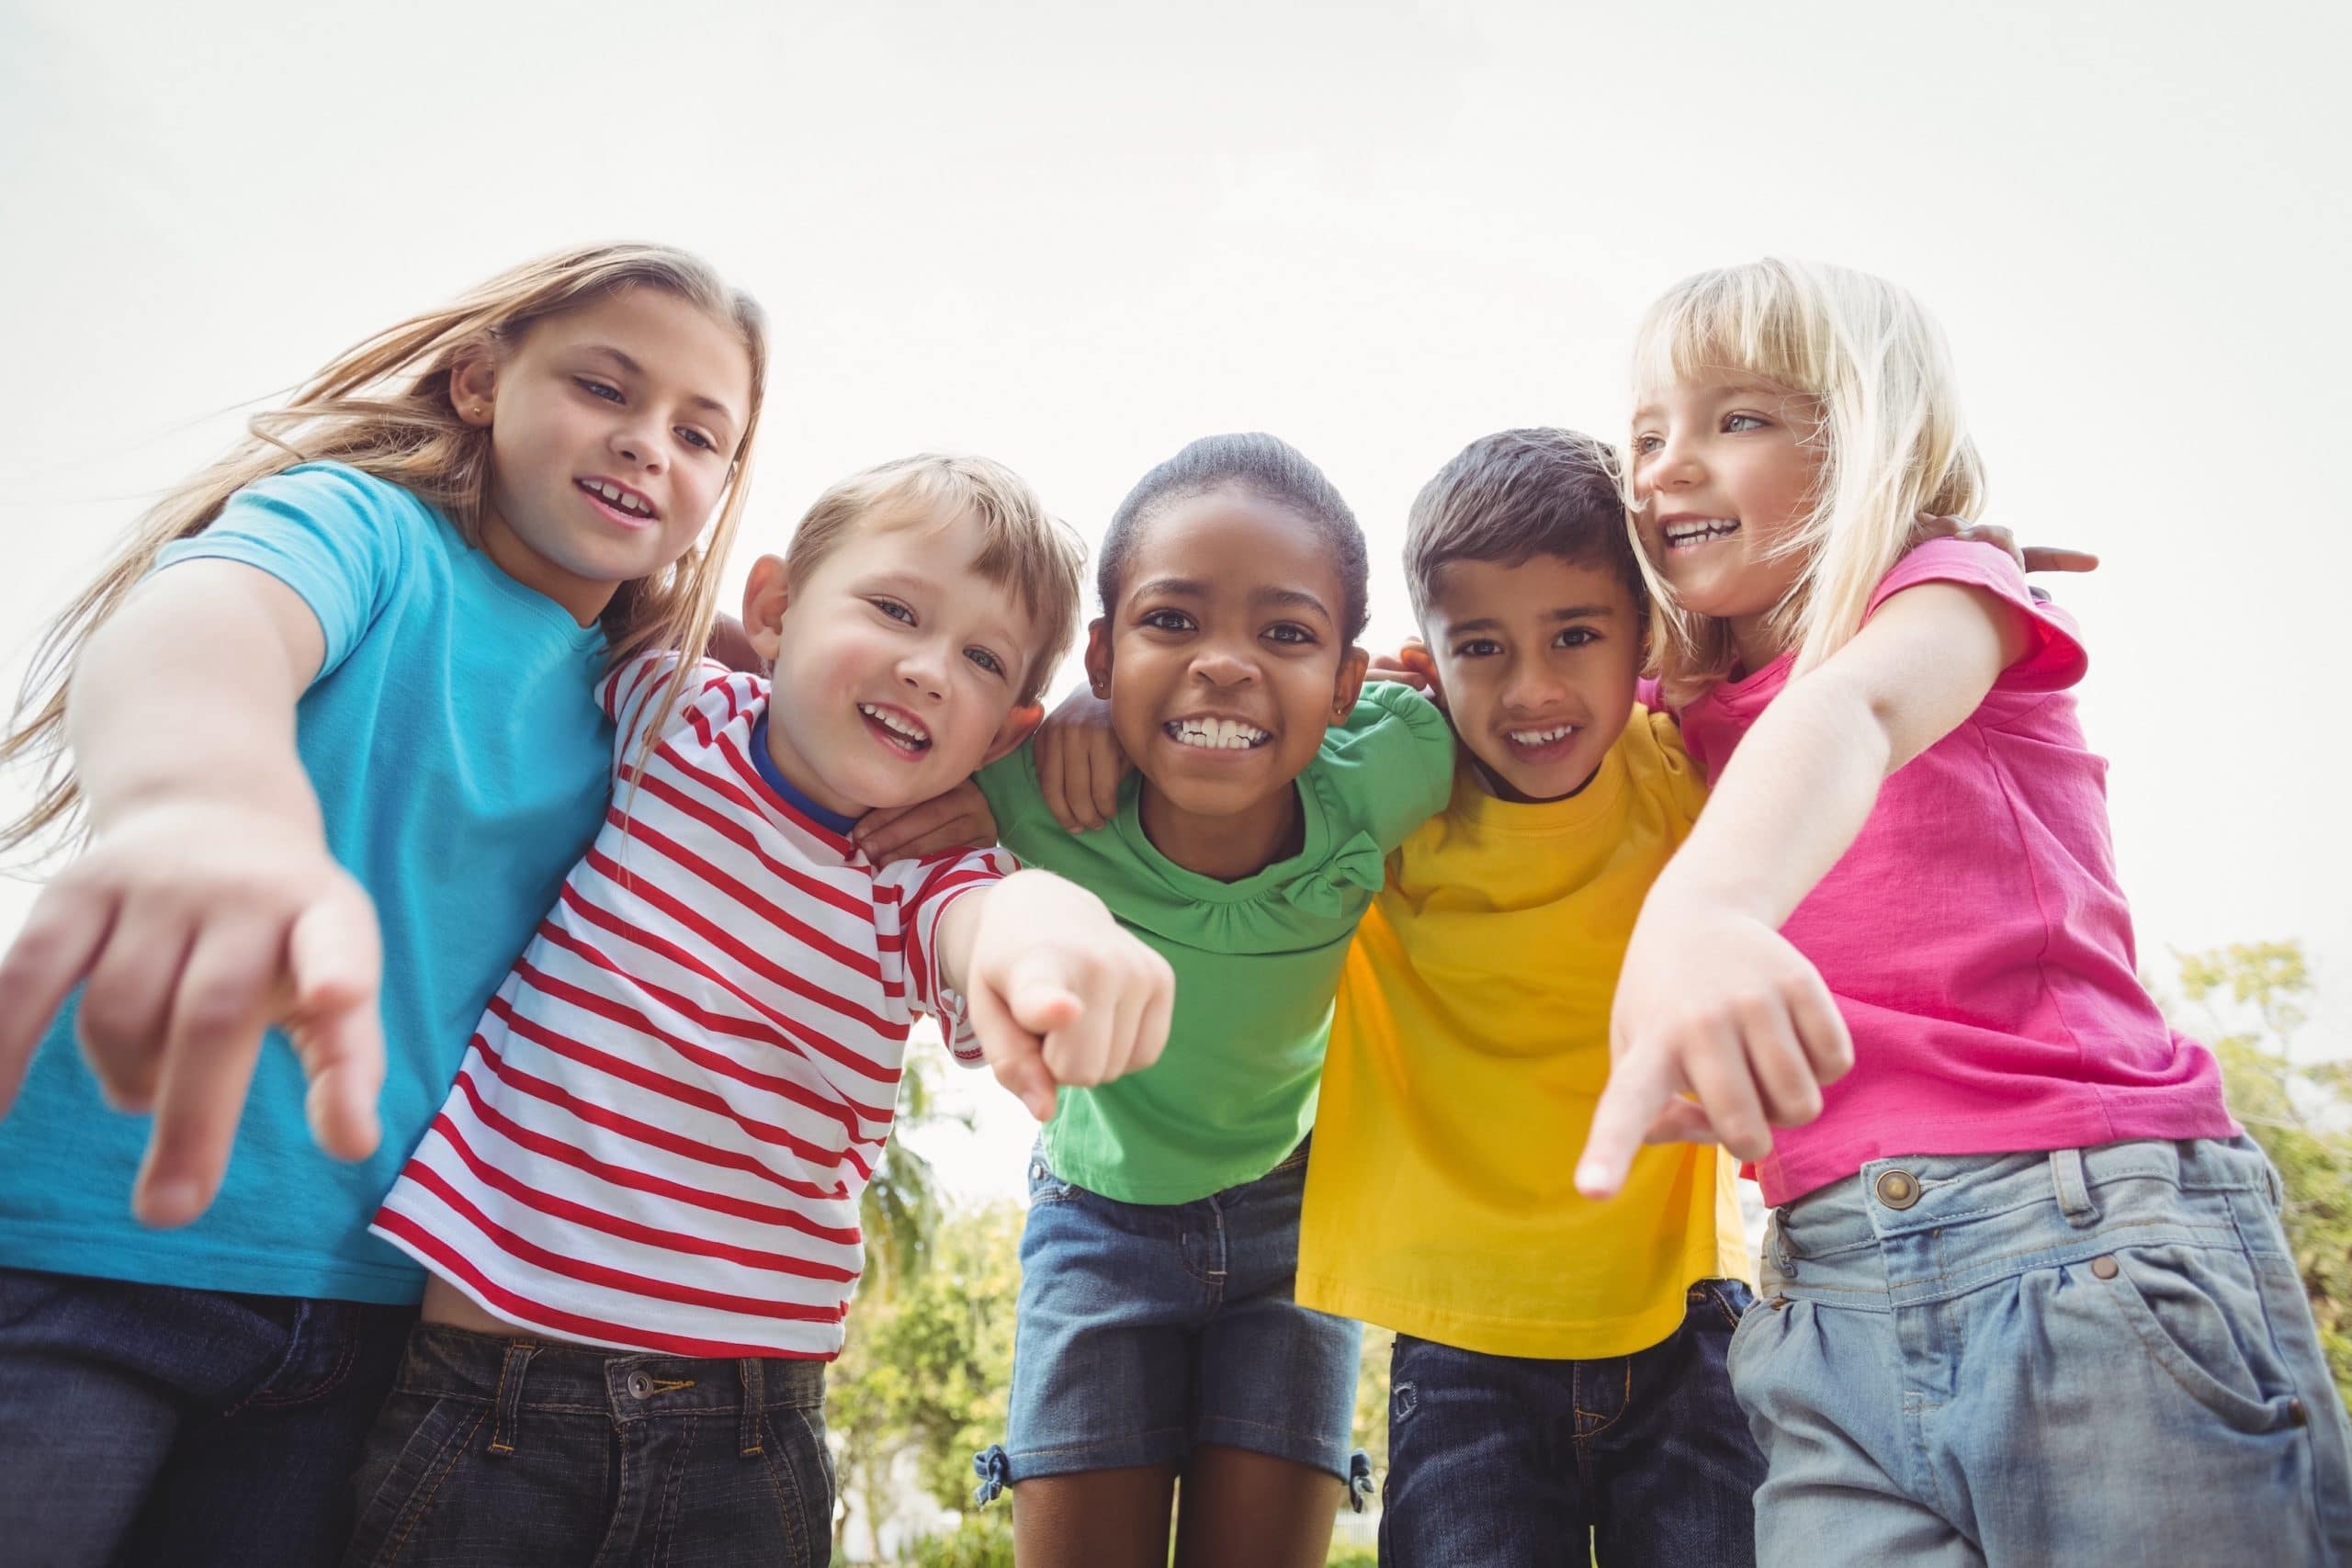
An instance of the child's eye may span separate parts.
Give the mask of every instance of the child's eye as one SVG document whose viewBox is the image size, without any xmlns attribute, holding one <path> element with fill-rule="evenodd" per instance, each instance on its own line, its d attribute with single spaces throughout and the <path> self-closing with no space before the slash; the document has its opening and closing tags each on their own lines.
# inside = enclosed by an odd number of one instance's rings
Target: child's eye
<svg viewBox="0 0 2352 1568">
<path fill-rule="evenodd" d="M 576 384 L 591 394 L 605 400 L 617 403 L 623 400 L 622 395 L 617 389 L 608 384 L 590 378 L 575 378 Z"/>
<path fill-rule="evenodd" d="M 1634 439 L 1633 446 L 1636 454 L 1645 455 L 1651 453 L 1662 446 L 1662 438 L 1655 434 L 1645 434 L 1637 436 Z"/>
<path fill-rule="evenodd" d="M 716 443 L 701 431 L 689 427 L 679 427 L 676 433 L 690 445 L 704 450 L 717 451 Z"/>
<path fill-rule="evenodd" d="M 1000 675 L 1004 674 L 1004 664 L 992 652 L 985 649 L 976 647 L 966 649 L 966 656 L 976 664 L 991 674 Z"/>
<path fill-rule="evenodd" d="M 1564 648 L 1580 648 L 1600 640 L 1599 634 L 1587 627 L 1573 626 L 1563 628 L 1555 639 L 1555 646 Z"/>
<path fill-rule="evenodd" d="M 1724 433 L 1741 433 L 1747 430 L 1769 428 L 1770 422 L 1760 416 L 1750 413 L 1738 412 L 1726 415 L 1722 423 Z"/>
<path fill-rule="evenodd" d="M 1314 643 L 1317 639 L 1312 630 L 1295 623 L 1279 623 L 1267 628 L 1263 635 L 1272 641 L 1291 645 L 1306 645 Z"/>
<path fill-rule="evenodd" d="M 1455 658 L 1469 659 L 1494 657 L 1499 654 L 1501 650 L 1498 643 L 1489 638 L 1474 638 L 1456 646 L 1453 651 Z"/>
<path fill-rule="evenodd" d="M 1146 612 L 1138 617 L 1138 625 L 1160 631 L 1179 633 L 1194 629 L 1190 616 L 1180 611 L 1163 608 Z"/>
<path fill-rule="evenodd" d="M 914 614 L 905 605 L 895 601 L 883 598 L 875 598 L 868 602 L 883 615 L 908 625 L 913 625 L 915 621 Z"/>
</svg>

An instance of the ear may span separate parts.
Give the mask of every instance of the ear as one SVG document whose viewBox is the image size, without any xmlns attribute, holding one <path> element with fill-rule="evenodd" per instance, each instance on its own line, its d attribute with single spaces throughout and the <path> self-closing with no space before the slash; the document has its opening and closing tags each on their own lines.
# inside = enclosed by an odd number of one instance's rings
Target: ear
<svg viewBox="0 0 2352 1568">
<path fill-rule="evenodd" d="M 1366 678 L 1370 655 L 1364 649 L 1351 645 L 1345 652 L 1340 665 L 1334 688 L 1334 699 L 1329 723 L 1343 723 L 1352 713 Z"/>
<path fill-rule="evenodd" d="M 1397 657 L 1400 663 L 1422 676 L 1428 684 L 1428 694 L 1433 703 L 1442 708 L 1446 707 L 1446 697 L 1439 667 L 1426 643 L 1418 638 L 1407 639 Z"/>
<path fill-rule="evenodd" d="M 784 558 L 774 555 L 763 555 L 754 562 L 746 583 L 742 604 L 741 621 L 745 637 L 763 660 L 773 664 L 780 645 L 781 624 L 790 598 L 789 574 Z"/>
<path fill-rule="evenodd" d="M 1020 746 L 1040 726 L 1046 711 L 1040 704 L 1023 704 L 1012 708 L 1000 727 L 979 765 L 983 767 L 1002 758 Z"/>
<path fill-rule="evenodd" d="M 1094 618 L 1089 625 L 1083 660 L 1091 689 L 1097 697 L 1107 698 L 1110 688 L 1112 660 L 1110 629 L 1108 616 Z"/>
<path fill-rule="evenodd" d="M 499 362 L 489 343 L 479 343 L 461 349 L 451 369 L 449 391 L 454 410 L 462 423 L 486 429 L 492 422 Z"/>
</svg>

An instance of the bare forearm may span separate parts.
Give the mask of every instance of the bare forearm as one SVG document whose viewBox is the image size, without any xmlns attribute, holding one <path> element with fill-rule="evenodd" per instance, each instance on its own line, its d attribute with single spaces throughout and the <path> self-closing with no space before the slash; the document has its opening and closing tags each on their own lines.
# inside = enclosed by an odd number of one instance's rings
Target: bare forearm
<svg viewBox="0 0 2352 1568">
<path fill-rule="evenodd" d="M 68 699 L 67 737 L 96 829 L 158 799 L 216 799 L 316 823 L 319 809 L 295 746 L 295 704 L 318 663 L 318 653 L 284 626 L 284 605 L 256 604 L 243 584 L 192 562 L 155 579 L 91 637 L 79 660 Z"/>
<path fill-rule="evenodd" d="M 1687 900 L 1704 901 L 1736 910 L 1777 929 L 1844 853 L 1866 822 L 1890 765 L 1890 740 L 1870 705 L 1842 682 L 1817 676 L 1793 684 L 1760 716 L 1726 769 L 1690 837 L 1655 884 L 1648 905 L 1658 908 Z"/>
</svg>

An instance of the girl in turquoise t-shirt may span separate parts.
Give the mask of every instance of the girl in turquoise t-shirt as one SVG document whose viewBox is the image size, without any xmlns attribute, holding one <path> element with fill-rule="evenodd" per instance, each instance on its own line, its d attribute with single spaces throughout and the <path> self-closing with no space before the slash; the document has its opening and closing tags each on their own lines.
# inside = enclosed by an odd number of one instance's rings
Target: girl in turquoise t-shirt
<svg viewBox="0 0 2352 1568">
<path fill-rule="evenodd" d="M 349 1531 L 347 1478 L 396 1366 L 424 1276 L 365 1226 L 446 1091 L 474 1021 L 605 813 L 613 737 L 593 697 L 602 667 L 643 647 L 706 641 L 723 551 L 741 511 L 764 369 L 759 308 L 695 257 L 656 246 L 602 246 L 545 257 L 368 340 L 320 370 L 239 447 L 163 500 L 49 637 L 25 720 L 0 743 L 0 761 L 51 754 L 47 789 L 0 837 L 12 849 L 86 809 L 91 842 L 45 889 L 0 969 L 0 1536 L 70 1560 L 243 1564 L 333 1561 Z"/>
<path fill-rule="evenodd" d="M 1225 1565 L 1322 1563 L 1337 1506 L 1358 1472 L 1349 1451 L 1360 1325 L 1298 1307 L 1292 1294 L 1306 1144 L 1337 979 L 1356 923 L 1382 881 L 1385 853 L 1446 802 L 1453 768 L 1452 737 L 1435 707 L 1399 686 L 1364 686 L 1367 558 L 1361 528 L 1325 475 L 1284 442 L 1253 434 L 1197 440 L 1141 479 L 1114 516 L 1097 570 L 1103 615 L 1091 624 L 1084 663 L 1121 751 L 1134 763 L 1111 821 L 1080 835 L 1056 822 L 1026 748 L 977 780 L 1007 848 L 1096 892 L 1119 919 L 1169 959 L 1178 981 L 1168 1047 L 1155 1066 L 1099 1089 L 1064 1089 L 1033 1157 L 1007 1442 L 979 1456 L 983 1496 L 1012 1484 L 1018 1555 L 1024 1567 L 1167 1564 L 1172 1489 L 1182 1479 L 1176 1561 Z"/>
</svg>

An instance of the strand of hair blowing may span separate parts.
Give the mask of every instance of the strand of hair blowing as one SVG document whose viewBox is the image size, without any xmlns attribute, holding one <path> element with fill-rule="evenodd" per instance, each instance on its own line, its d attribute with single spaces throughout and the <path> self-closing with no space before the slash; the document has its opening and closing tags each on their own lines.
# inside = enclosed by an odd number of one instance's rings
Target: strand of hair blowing
<svg viewBox="0 0 2352 1568">
<path fill-rule="evenodd" d="M 650 645 L 698 649 L 707 643 L 716 607 L 719 567 L 740 519 L 764 384 L 766 345 L 764 316 L 752 297 L 731 288 L 700 258 L 662 245 L 614 244 L 559 252 L 496 276 L 446 307 L 402 321 L 350 347 L 295 389 L 287 403 L 252 417 L 244 442 L 171 491 L 141 516 L 103 572 L 44 630 L 0 750 L 0 768 L 39 762 L 35 801 L 0 829 L 0 852 L 14 852 L 56 832 L 58 845 L 71 844 L 85 827 L 80 783 L 63 739 L 67 697 L 82 648 L 151 570 L 164 547 L 203 532 L 239 489 L 300 463 L 334 459 L 408 490 L 449 516 L 469 547 L 479 547 L 491 479 L 491 434 L 458 419 L 450 394 L 451 374 L 462 353 L 480 345 L 508 349 L 535 323 L 630 286 L 661 288 L 730 323 L 741 333 L 752 365 L 751 412 L 717 518 L 686 554 L 658 574 L 623 584 L 601 617 L 613 664 Z"/>
</svg>

